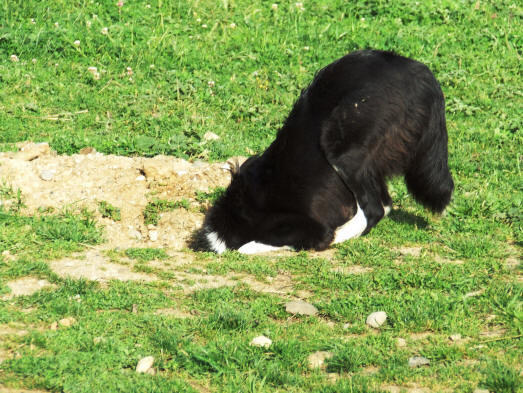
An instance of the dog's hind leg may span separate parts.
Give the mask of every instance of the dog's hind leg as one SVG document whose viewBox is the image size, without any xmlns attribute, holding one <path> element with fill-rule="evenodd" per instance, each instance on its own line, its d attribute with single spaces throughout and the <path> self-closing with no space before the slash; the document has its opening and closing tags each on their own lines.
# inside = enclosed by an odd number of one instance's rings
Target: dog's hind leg
<svg viewBox="0 0 523 393">
<path fill-rule="evenodd" d="M 381 195 L 381 199 L 385 214 L 383 215 L 387 216 L 390 212 L 392 209 L 392 198 L 391 198 L 389 193 L 388 192 L 387 185 L 384 183 L 382 186 Z"/>
<path fill-rule="evenodd" d="M 390 209 L 392 202 L 387 190 L 386 184 L 382 176 L 369 163 L 366 150 L 360 146 L 356 146 L 352 148 L 346 148 L 348 143 L 340 137 L 340 126 L 334 122 L 330 122 L 324 129 L 320 140 L 320 144 L 326 159 L 338 174 L 350 192 L 354 194 L 359 207 L 362 211 L 366 224 L 365 228 L 358 235 L 368 233 L 384 216 Z M 362 222 L 361 218 L 358 222 Z"/>
<path fill-rule="evenodd" d="M 386 207 L 390 208 L 390 204 L 385 205 L 383 199 L 383 195 L 388 195 L 384 181 L 374 174 L 372 169 L 350 164 L 352 160 L 345 154 L 337 158 L 331 157 L 329 160 L 350 191 L 354 194 L 358 204 L 362 211 L 366 221 L 366 226 L 361 234 L 364 235 L 370 231 L 384 216 Z"/>
</svg>

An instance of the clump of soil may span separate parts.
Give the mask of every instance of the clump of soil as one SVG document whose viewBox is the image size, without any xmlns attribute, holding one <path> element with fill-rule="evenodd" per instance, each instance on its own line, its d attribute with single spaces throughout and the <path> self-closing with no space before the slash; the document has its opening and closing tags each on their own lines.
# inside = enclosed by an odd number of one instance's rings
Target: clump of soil
<svg viewBox="0 0 523 393">
<path fill-rule="evenodd" d="M 18 152 L 0 153 L 0 181 L 9 185 L 15 190 L 20 189 L 24 199 L 26 213 L 31 214 L 41 208 L 58 210 L 66 208 L 74 210 L 85 207 L 94 212 L 97 218 L 106 228 L 106 248 L 151 247 L 166 247 L 179 250 L 186 247 L 192 233 L 201 226 L 204 216 L 200 203 L 195 199 L 197 191 L 208 192 L 217 187 L 225 187 L 230 181 L 229 167 L 227 163 L 190 162 L 182 159 L 165 156 L 157 156 L 152 158 L 106 155 L 89 148 L 71 156 L 55 154 L 46 143 L 25 142 L 20 144 Z M 148 202 L 155 199 L 164 199 L 172 201 L 185 200 L 189 202 L 190 209 L 179 208 L 175 211 L 162 213 L 157 226 L 148 228 L 144 223 L 143 213 Z M 99 201 L 104 201 L 120 209 L 121 221 L 115 221 L 110 218 L 103 218 L 98 211 Z M 155 231 L 154 236 L 148 236 L 151 230 Z"/>
</svg>

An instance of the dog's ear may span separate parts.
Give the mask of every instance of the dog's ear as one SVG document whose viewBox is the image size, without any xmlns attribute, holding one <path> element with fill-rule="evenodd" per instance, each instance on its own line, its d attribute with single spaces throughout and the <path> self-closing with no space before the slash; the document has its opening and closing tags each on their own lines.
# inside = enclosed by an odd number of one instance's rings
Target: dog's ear
<svg viewBox="0 0 523 393">
<path fill-rule="evenodd" d="M 249 158 L 240 166 L 237 161 L 232 163 L 231 168 L 232 182 L 234 185 L 237 195 L 241 197 L 243 203 L 246 203 L 253 208 L 258 209 L 264 207 L 267 192 L 266 187 L 266 181 L 265 174 L 267 167 L 266 163 L 263 158 L 255 155 Z"/>
<path fill-rule="evenodd" d="M 227 160 L 228 169 L 231 175 L 231 177 L 234 177 L 239 174 L 240 170 L 240 165 L 238 159 L 239 158 L 235 158 L 228 161 Z"/>
</svg>

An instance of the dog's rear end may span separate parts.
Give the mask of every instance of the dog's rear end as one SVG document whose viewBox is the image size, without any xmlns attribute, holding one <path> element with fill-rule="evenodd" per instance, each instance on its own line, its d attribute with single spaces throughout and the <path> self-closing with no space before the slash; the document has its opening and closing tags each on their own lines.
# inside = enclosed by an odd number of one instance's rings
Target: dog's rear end
<svg viewBox="0 0 523 393">
<path fill-rule="evenodd" d="M 386 206 L 390 206 L 391 200 L 386 187 L 386 180 L 392 176 L 404 175 L 408 187 L 417 201 L 439 213 L 448 205 L 453 189 L 453 183 L 447 162 L 447 132 L 445 123 L 444 98 L 440 86 L 428 68 L 424 64 L 388 52 L 374 51 L 361 51 L 343 58 L 322 70 L 318 76 L 325 73 L 318 86 L 313 82 L 309 95 L 315 100 L 309 107 L 325 108 L 322 97 L 334 108 L 325 116 L 320 141 L 328 161 L 338 172 L 349 189 L 353 192 L 367 219 L 366 233 L 383 217 Z M 336 74 L 350 75 L 340 81 L 332 78 Z M 335 100 L 332 94 L 326 94 L 329 90 L 334 92 Z"/>
<path fill-rule="evenodd" d="M 254 242 L 274 246 L 323 249 L 336 242 L 368 232 L 382 218 L 392 202 L 386 187 L 386 179 L 396 175 L 404 175 L 408 188 L 419 202 L 437 212 L 442 211 L 449 202 L 454 187 L 447 163 L 447 139 L 443 95 L 437 81 L 425 65 L 389 52 L 375 51 L 360 51 L 345 56 L 321 70 L 308 88 L 303 91 L 274 142 L 261 156 L 250 159 L 233 176 L 230 187 L 207 215 L 204 230 L 209 249 L 219 252 L 228 249 L 242 249 L 246 243 Z"/>
</svg>

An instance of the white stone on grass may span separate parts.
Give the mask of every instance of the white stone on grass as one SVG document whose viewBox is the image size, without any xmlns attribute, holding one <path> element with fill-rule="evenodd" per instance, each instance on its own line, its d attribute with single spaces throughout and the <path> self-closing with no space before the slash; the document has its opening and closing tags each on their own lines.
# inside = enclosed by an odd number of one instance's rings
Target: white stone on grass
<svg viewBox="0 0 523 393">
<path fill-rule="evenodd" d="M 387 314 L 383 311 L 377 311 L 379 312 L 374 312 L 369 315 L 366 320 L 366 324 L 374 328 L 378 328 L 384 324 L 387 318 Z"/>
<path fill-rule="evenodd" d="M 254 338 L 251 340 L 250 345 L 253 346 L 267 348 L 272 344 L 272 340 L 271 339 L 267 337 L 262 335 Z"/>
<path fill-rule="evenodd" d="M 204 141 L 213 141 L 221 139 L 219 138 L 221 137 L 212 132 L 206 132 L 203 137 Z"/>
<path fill-rule="evenodd" d="M 143 358 L 138 362 L 138 363 L 136 367 L 136 372 L 139 373 L 146 373 L 151 369 L 153 365 L 155 360 L 153 356 L 148 356 Z"/>
<path fill-rule="evenodd" d="M 73 317 L 68 317 L 60 320 L 58 322 L 56 327 L 69 327 L 76 323 L 76 319 Z M 54 328 L 53 330 L 55 330 Z"/>
<path fill-rule="evenodd" d="M 420 357 L 416 356 L 415 357 L 411 357 L 408 361 L 409 367 L 414 368 L 423 366 L 427 366 L 430 364 L 430 360 L 424 357 Z"/>
</svg>

